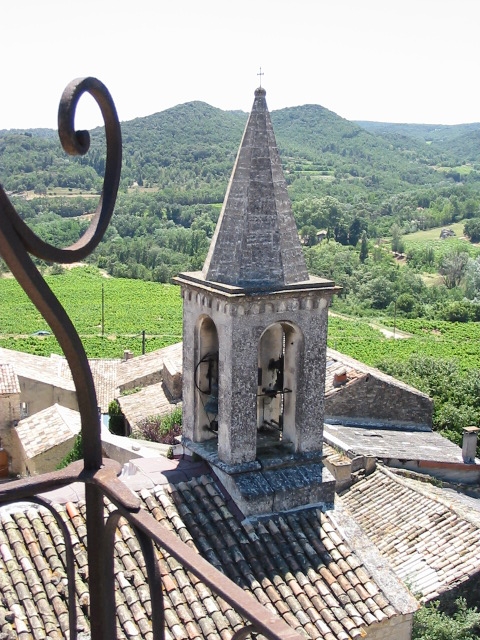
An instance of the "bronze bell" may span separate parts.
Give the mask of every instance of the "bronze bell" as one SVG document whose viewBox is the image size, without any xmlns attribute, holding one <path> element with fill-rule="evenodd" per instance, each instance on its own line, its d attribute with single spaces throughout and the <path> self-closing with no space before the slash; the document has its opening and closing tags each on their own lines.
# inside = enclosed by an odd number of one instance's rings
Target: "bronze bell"
<svg viewBox="0 0 480 640">
<path fill-rule="evenodd" d="M 211 393 L 204 407 L 205 412 L 209 414 L 216 415 L 218 414 L 218 384 L 212 383 L 211 389 Z"/>
</svg>

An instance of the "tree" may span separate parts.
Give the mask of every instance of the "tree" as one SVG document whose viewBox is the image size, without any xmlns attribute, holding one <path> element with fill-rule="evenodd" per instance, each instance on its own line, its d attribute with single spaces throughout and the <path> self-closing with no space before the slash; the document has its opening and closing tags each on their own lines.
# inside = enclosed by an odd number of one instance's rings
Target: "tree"
<svg viewBox="0 0 480 640">
<path fill-rule="evenodd" d="M 402 233 L 400 228 L 398 224 L 393 224 L 390 230 L 392 238 L 391 243 L 391 247 L 393 252 L 404 253 L 404 243 L 402 237 Z"/>
<path fill-rule="evenodd" d="M 361 238 L 360 256 L 360 260 L 363 264 L 368 257 L 368 245 L 367 236 L 365 231 L 363 231 Z"/>
<path fill-rule="evenodd" d="M 443 276 L 445 285 L 449 290 L 459 286 L 464 276 L 469 259 L 469 254 L 456 248 L 455 248 L 442 257 L 439 269 L 440 274 Z"/>
<path fill-rule="evenodd" d="M 474 243 L 480 242 L 480 218 L 474 218 L 467 220 L 464 226 L 464 234 L 469 237 L 470 241 Z"/>
<path fill-rule="evenodd" d="M 317 236 L 317 230 L 315 226 L 311 225 L 304 225 L 300 231 L 300 235 L 304 245 L 308 246 L 312 246 L 316 244 Z"/>
<path fill-rule="evenodd" d="M 350 226 L 348 232 L 348 241 L 351 246 L 356 246 L 362 232 L 362 224 L 359 218 L 355 217 Z"/>
<path fill-rule="evenodd" d="M 470 299 L 476 298 L 480 296 L 480 256 L 475 259 L 469 259 L 466 267 L 465 274 L 465 291 L 466 297 Z"/>
<path fill-rule="evenodd" d="M 358 252 L 353 247 L 341 245 L 333 240 L 329 242 L 323 242 L 305 250 L 305 255 L 308 269 L 312 274 L 331 279 L 337 284 L 343 287 L 344 293 L 348 292 L 350 287 L 349 282 L 354 279 L 354 275 L 358 272 L 360 265 Z"/>
<path fill-rule="evenodd" d="M 375 309 L 385 309 L 394 300 L 394 286 L 388 277 L 381 275 L 364 284 L 359 293 L 362 296 L 369 301 L 371 306 Z"/>
</svg>

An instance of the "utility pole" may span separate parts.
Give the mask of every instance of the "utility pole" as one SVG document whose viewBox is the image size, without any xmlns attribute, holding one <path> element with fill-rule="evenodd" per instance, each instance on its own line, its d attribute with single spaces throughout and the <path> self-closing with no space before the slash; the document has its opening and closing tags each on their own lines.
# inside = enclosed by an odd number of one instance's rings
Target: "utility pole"
<svg viewBox="0 0 480 640">
<path fill-rule="evenodd" d="M 396 320 L 397 304 L 397 300 L 395 300 L 394 309 L 394 323 L 393 334 L 394 340 L 396 337 Z"/>
<path fill-rule="evenodd" d="M 101 322 L 101 331 L 102 339 L 104 336 L 104 285 L 102 282 L 102 287 L 101 306 L 101 313 L 102 317 Z"/>
</svg>

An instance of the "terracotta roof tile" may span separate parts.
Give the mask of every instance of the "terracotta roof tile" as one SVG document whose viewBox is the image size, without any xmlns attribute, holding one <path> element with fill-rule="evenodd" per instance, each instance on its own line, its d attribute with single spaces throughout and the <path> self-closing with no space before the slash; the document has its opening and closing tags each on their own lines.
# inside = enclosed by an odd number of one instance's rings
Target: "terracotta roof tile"
<svg viewBox="0 0 480 640">
<path fill-rule="evenodd" d="M 20 394 L 20 388 L 19 381 L 13 366 L 10 364 L 0 363 L 0 395 L 5 395 Z"/>
<path fill-rule="evenodd" d="M 80 431 L 80 416 L 78 412 L 64 407 L 55 403 L 54 405 L 44 410 L 34 414 L 20 421 L 15 428 L 26 456 L 29 458 L 33 458 L 41 453 L 46 451 L 75 437 Z"/>
<path fill-rule="evenodd" d="M 17 376 L 36 380 L 65 389 L 71 390 L 75 389 L 70 371 L 67 366 L 67 372 L 62 365 L 67 361 L 63 358 L 56 356 L 51 358 L 0 348 L 0 363 L 6 363 L 12 365 Z"/>
<path fill-rule="evenodd" d="M 160 521 L 217 566 L 237 583 L 254 594 L 260 602 L 283 617 L 293 627 L 306 632 L 310 637 L 334 640 L 362 637 L 362 628 L 398 613 L 386 594 L 375 583 L 371 575 L 347 544 L 329 514 L 314 510 L 297 512 L 280 517 L 240 523 L 228 509 L 222 495 L 210 477 L 204 476 L 187 482 L 156 487 L 153 492 L 140 491 L 144 507 Z M 66 600 L 66 575 L 61 558 L 65 548 L 60 529 L 52 515 L 44 509 L 33 506 L 23 511 L 1 511 L 0 544 L 0 587 L 5 605 L 5 612 L 0 599 L 0 629 L 2 616 L 18 606 L 18 614 L 5 624 L 14 633 L 24 625 L 29 634 L 33 626 L 53 638 L 64 636 L 68 623 Z M 158 560 L 164 587 L 166 637 L 226 639 L 242 624 L 240 616 L 200 581 L 185 571 L 181 564 L 163 551 Z M 115 541 L 115 561 L 118 636 L 131 640 L 150 637 L 151 599 L 146 583 L 145 564 L 137 540 L 126 523 L 121 520 Z M 81 503 L 59 508 L 59 513 L 72 532 L 76 566 L 76 592 L 80 626 L 88 631 L 88 621 L 84 615 L 88 609 L 88 574 L 86 560 L 85 505 Z"/>
<path fill-rule="evenodd" d="M 376 472 L 357 483 L 341 495 L 341 500 L 401 578 L 409 581 L 415 591 L 422 593 L 426 599 L 436 597 L 451 586 L 480 571 L 480 501 L 470 502 L 467 508 L 462 496 L 416 480 L 404 478 L 382 467 L 378 467 Z M 376 586 L 367 580 L 361 567 L 355 571 L 362 583 L 355 587 L 364 601 L 365 592 L 370 594 L 386 615 L 390 615 L 389 604 L 385 603 L 381 594 L 374 595 Z"/>
</svg>

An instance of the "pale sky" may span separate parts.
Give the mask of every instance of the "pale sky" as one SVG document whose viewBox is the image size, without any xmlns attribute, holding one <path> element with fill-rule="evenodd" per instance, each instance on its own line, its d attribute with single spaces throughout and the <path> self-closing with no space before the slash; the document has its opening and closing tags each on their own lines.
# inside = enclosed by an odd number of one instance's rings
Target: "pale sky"
<svg viewBox="0 0 480 640">
<path fill-rule="evenodd" d="M 0 0 L 1 17 L 0 54 L 1 68 L 0 129 L 44 127 L 57 128 L 57 110 L 61 93 L 70 80 L 80 76 L 93 75 L 105 83 L 113 97 L 121 121 L 149 115 L 188 101 L 201 100 L 217 108 L 250 110 L 261 66 L 269 110 L 306 104 L 319 104 L 348 119 L 445 124 L 480 122 L 480 0 L 205 0 Z M 98 110 L 86 97 L 76 122 L 77 128 L 89 128 L 102 123 Z"/>
</svg>

